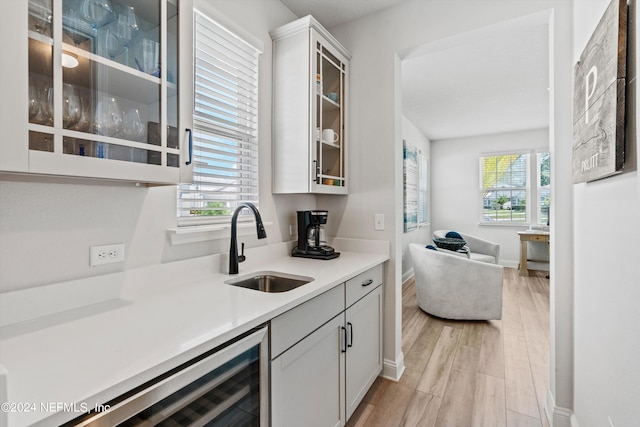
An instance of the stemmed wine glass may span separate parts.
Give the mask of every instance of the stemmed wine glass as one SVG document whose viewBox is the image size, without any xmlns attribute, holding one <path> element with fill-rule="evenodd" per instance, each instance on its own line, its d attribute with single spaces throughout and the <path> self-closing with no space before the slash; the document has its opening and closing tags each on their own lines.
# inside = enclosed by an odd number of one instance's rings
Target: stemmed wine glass
<svg viewBox="0 0 640 427">
<path fill-rule="evenodd" d="M 124 121 L 123 128 L 122 132 L 124 137 L 129 140 L 136 141 L 142 141 L 144 135 L 145 129 L 139 114 L 139 110 L 134 108 L 129 108 L 126 112 L 124 116 Z"/>
<path fill-rule="evenodd" d="M 48 126 L 52 126 L 53 122 L 52 110 L 53 110 L 53 89 L 45 84 L 44 86 L 40 85 L 33 85 L 33 93 L 31 87 L 29 88 L 30 94 L 30 106 L 29 111 L 30 119 L 30 123 L 40 124 Z M 32 116 L 30 115 L 36 113 Z"/>
<path fill-rule="evenodd" d="M 30 82 L 29 87 L 29 121 L 33 123 L 33 119 L 37 116 L 40 111 L 39 99 L 38 92 L 36 85 L 32 82 Z"/>
<path fill-rule="evenodd" d="M 81 102 L 74 86 L 70 84 L 64 84 L 63 89 L 63 128 L 68 129 L 77 124 L 81 116 Z"/>
<path fill-rule="evenodd" d="M 123 12 L 118 15 L 117 21 L 115 27 L 115 34 L 124 48 L 124 64 L 129 66 L 129 49 L 139 29 L 134 8 L 131 6 L 125 6 Z"/>
<path fill-rule="evenodd" d="M 119 39 L 114 31 L 110 28 L 107 28 L 105 35 L 104 44 L 106 52 L 111 60 L 114 60 L 116 56 L 120 52 L 122 47 Z"/>
<path fill-rule="evenodd" d="M 79 48 L 81 43 L 89 39 L 92 28 L 90 24 L 85 20 L 82 12 L 80 9 L 81 3 L 76 0 L 64 0 L 63 5 L 63 28 L 64 34 L 72 40 L 76 48 Z"/>
<path fill-rule="evenodd" d="M 52 0 L 30 0 L 30 9 L 33 10 L 35 19 L 34 26 L 37 32 L 51 37 L 52 9 Z"/>
<path fill-rule="evenodd" d="M 81 110 L 80 117 L 77 122 L 70 129 L 82 132 L 86 132 L 90 129 L 91 123 L 91 105 L 89 101 L 86 97 L 82 96 L 80 98 Z"/>
<path fill-rule="evenodd" d="M 106 97 L 99 101 L 96 107 L 94 124 L 96 132 L 100 135 L 108 136 L 112 137 L 117 135 L 122 130 L 123 122 L 123 115 L 118 103 L 114 97 Z"/>
<path fill-rule="evenodd" d="M 97 41 L 98 29 L 110 23 L 114 20 L 114 11 L 110 0 L 83 0 L 81 6 L 81 14 L 84 20 L 90 23 L 94 32 L 94 40 Z"/>
</svg>

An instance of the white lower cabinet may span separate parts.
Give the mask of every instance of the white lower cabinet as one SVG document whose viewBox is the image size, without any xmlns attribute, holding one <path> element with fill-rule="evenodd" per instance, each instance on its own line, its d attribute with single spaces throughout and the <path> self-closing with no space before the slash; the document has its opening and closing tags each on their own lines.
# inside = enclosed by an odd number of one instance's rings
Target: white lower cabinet
<svg viewBox="0 0 640 427">
<path fill-rule="evenodd" d="M 382 369 L 382 266 L 380 265 L 271 320 L 271 426 L 343 426 L 356 409 Z M 306 325 L 306 331 L 300 325 Z"/>
<path fill-rule="evenodd" d="M 341 349 L 343 333 L 343 315 L 339 315 L 271 362 L 271 374 L 272 426 L 341 426 L 345 424 L 343 395 L 345 376 L 345 361 Z"/>
</svg>

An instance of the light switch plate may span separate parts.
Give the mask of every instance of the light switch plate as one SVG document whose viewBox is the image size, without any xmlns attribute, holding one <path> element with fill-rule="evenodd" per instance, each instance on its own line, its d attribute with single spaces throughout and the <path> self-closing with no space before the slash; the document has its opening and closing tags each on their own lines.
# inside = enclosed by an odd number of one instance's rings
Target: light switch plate
<svg viewBox="0 0 640 427">
<path fill-rule="evenodd" d="M 384 214 L 375 214 L 374 217 L 374 226 L 375 230 L 383 230 L 385 229 L 384 220 Z"/>
</svg>

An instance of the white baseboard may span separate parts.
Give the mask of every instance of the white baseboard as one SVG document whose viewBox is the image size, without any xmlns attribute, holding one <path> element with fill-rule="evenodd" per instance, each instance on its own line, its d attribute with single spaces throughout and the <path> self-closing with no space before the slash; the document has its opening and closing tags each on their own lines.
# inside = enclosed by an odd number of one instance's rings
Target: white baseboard
<svg viewBox="0 0 640 427">
<path fill-rule="evenodd" d="M 553 427 L 579 427 L 578 420 L 570 409 L 562 407 L 556 406 L 555 401 L 550 390 L 548 390 L 545 408 L 545 414 L 549 423 Z"/>
<path fill-rule="evenodd" d="M 405 368 L 404 363 L 404 356 L 402 352 L 401 352 L 398 357 L 395 361 L 387 359 L 383 359 L 383 370 L 381 376 L 387 379 L 394 381 L 399 381 L 403 373 Z"/>
<path fill-rule="evenodd" d="M 412 268 L 406 272 L 403 273 L 402 278 L 402 282 L 403 284 L 407 282 L 407 280 L 408 280 L 414 276 L 414 269 Z"/>
</svg>

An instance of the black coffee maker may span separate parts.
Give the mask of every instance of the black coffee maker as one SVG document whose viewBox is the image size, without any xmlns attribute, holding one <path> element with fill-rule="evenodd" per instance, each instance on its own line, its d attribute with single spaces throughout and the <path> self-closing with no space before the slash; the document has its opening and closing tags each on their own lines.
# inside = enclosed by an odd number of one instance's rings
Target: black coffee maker
<svg viewBox="0 0 640 427">
<path fill-rule="evenodd" d="M 311 211 L 297 211 L 298 246 L 292 250 L 292 256 L 327 260 L 337 258 L 341 253 L 335 252 L 334 248 L 327 245 L 324 236 L 324 230 L 323 225 L 327 223 L 328 210 L 313 210 Z"/>
</svg>

